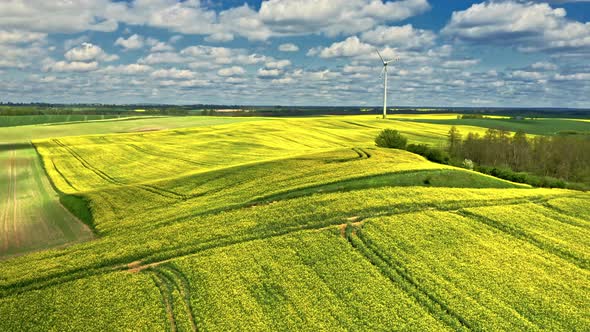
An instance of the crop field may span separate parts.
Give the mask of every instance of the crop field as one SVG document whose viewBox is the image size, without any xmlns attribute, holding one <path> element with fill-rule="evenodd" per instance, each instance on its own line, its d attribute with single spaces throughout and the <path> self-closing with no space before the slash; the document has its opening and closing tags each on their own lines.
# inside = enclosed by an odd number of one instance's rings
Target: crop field
<svg viewBox="0 0 590 332">
<path fill-rule="evenodd" d="M 583 133 L 590 133 L 590 124 L 587 120 L 575 119 L 546 118 L 538 119 L 521 119 L 499 118 L 469 119 L 456 119 L 458 118 L 435 116 L 427 117 L 414 117 L 402 118 L 403 120 L 422 123 L 435 124 L 440 124 L 462 126 L 472 126 L 497 129 L 502 129 L 515 132 L 521 130 L 529 134 L 538 135 L 553 135 L 562 132 L 573 131 Z"/>
<path fill-rule="evenodd" d="M 373 139 L 384 128 L 397 128 L 414 143 L 443 144 L 450 125 L 393 120 L 383 121 L 371 116 L 339 116 L 308 118 L 162 118 L 50 126 L 63 128 L 62 135 L 37 126 L 13 140 L 33 140 L 34 149 L 25 143 L 0 145 L 2 234 L 10 250 L 0 252 L 0 331 L 97 331 L 130 330 L 150 331 L 291 330 L 336 331 L 442 330 L 579 331 L 590 330 L 590 194 L 580 191 L 532 188 L 460 168 L 433 163 L 407 151 L 375 147 Z M 73 217 L 62 207 L 55 190 L 82 221 Z M 486 127 L 464 126 L 459 130 L 484 133 Z M 46 211 L 46 216 L 25 218 L 27 211 Z M 25 199 L 46 190 L 43 199 Z"/>
<path fill-rule="evenodd" d="M 92 233 L 88 227 L 80 222 L 68 211 L 61 205 L 46 176 L 36 152 L 30 144 L 3 146 L 0 152 L 0 182 L 3 186 L 0 198 L 0 216 L 2 235 L 0 239 L 0 256 L 22 253 L 27 251 L 40 249 L 76 241 L 92 239 Z"/>
<path fill-rule="evenodd" d="M 72 114 L 68 115 L 30 115 L 0 116 L 0 127 L 5 127 L 29 125 L 52 123 L 75 122 L 79 122 L 100 120 L 117 119 L 121 117 L 118 115 L 85 115 Z"/>
</svg>

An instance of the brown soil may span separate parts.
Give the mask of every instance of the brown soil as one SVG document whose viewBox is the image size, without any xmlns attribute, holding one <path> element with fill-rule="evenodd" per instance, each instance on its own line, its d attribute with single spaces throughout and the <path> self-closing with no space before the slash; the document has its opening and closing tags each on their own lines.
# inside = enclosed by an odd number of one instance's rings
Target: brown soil
<svg viewBox="0 0 590 332">
<path fill-rule="evenodd" d="M 338 226 L 340 231 L 340 235 L 343 237 L 346 237 L 346 228 L 348 224 L 350 224 L 356 228 L 362 225 L 363 221 L 359 221 L 353 222 L 361 217 L 357 216 L 354 216 L 344 219 L 348 221 L 348 223 L 339 224 Z M 357 232 L 353 230 L 353 234 L 355 234 Z"/>
<path fill-rule="evenodd" d="M 128 264 L 127 265 L 128 272 L 133 273 L 137 273 L 142 271 L 151 267 L 155 267 L 159 265 L 170 261 L 172 259 L 169 259 L 165 260 L 143 265 L 141 261 L 135 261 Z"/>
<path fill-rule="evenodd" d="M 13 177 L 16 178 L 15 174 L 14 165 L 14 158 L 15 152 L 11 150 L 10 157 L 7 164 L 8 172 L 8 179 L 7 184 L 8 184 L 6 205 L 5 206 L 5 210 L 3 214 L 3 244 L 2 251 L 5 252 L 8 250 L 9 238 L 9 228 L 10 220 L 9 222 L 10 214 L 11 200 L 13 197 L 11 194 L 15 180 Z M 11 203 L 14 204 L 14 202 Z"/>
<path fill-rule="evenodd" d="M 13 227 L 13 238 L 15 242 L 15 247 L 20 247 L 20 233 L 17 226 L 17 219 L 18 221 L 17 215 L 18 209 L 17 186 L 17 171 L 15 163 L 15 152 L 13 149 L 13 160 L 12 162 L 13 168 L 13 217 L 12 221 Z"/>
</svg>

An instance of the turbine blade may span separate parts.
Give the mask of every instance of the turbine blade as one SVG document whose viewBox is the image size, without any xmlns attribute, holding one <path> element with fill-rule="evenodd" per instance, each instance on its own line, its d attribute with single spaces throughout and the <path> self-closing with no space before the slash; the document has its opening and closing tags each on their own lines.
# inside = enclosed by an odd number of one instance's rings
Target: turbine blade
<svg viewBox="0 0 590 332">
<path fill-rule="evenodd" d="M 383 75 L 386 69 L 386 67 L 384 66 L 381 71 L 379 77 L 381 78 Z"/>
<path fill-rule="evenodd" d="M 385 61 L 381 55 L 378 50 L 376 50 L 380 58 L 385 65 L 386 63 Z"/>
</svg>

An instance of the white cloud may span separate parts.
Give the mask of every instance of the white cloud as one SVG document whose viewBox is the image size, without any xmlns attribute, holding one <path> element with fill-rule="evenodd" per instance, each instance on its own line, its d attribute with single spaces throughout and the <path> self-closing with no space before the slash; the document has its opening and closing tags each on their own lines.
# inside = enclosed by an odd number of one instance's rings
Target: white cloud
<svg viewBox="0 0 590 332">
<path fill-rule="evenodd" d="M 142 36 L 135 34 L 134 34 L 126 39 L 122 37 L 120 37 L 116 40 L 115 45 L 119 45 L 128 50 L 131 49 L 138 49 L 143 47 L 144 45 L 144 39 Z"/>
<path fill-rule="evenodd" d="M 195 77 L 195 73 L 189 70 L 185 69 L 169 68 L 171 69 L 160 69 L 153 72 L 152 72 L 150 76 L 154 78 L 159 78 L 180 79 L 191 79 Z"/>
<path fill-rule="evenodd" d="M 41 44 L 36 43 L 20 45 L 22 44 L 0 44 L 0 67 L 5 68 L 17 68 L 21 69 L 29 67 L 35 67 L 37 63 L 39 63 L 41 58 L 46 56 L 48 50 Z"/>
<path fill-rule="evenodd" d="M 283 52 L 295 52 L 299 51 L 299 47 L 296 45 L 292 43 L 285 43 L 280 45 L 279 45 L 278 49 Z"/>
<path fill-rule="evenodd" d="M 218 13 L 208 7 L 206 1 L 192 0 L 181 1 L 173 0 L 137 0 L 126 2 L 107 0 L 80 0 L 60 1 L 29 0 L 0 2 L 0 27 L 41 32 L 73 33 L 87 30 L 115 32 L 119 23 L 154 27 L 187 34 L 205 35 L 208 41 L 225 42 L 233 40 L 236 34 L 252 40 L 265 40 L 274 36 L 298 35 L 322 33 L 331 36 L 361 32 L 383 23 L 403 20 L 426 11 L 430 8 L 427 0 L 400 0 L 396 1 L 368 0 L 271 0 L 262 2 L 258 11 L 246 5 L 227 9 Z"/>
<path fill-rule="evenodd" d="M 531 2 L 523 3 L 512 1 L 490 2 L 475 4 L 466 10 L 453 13 L 450 21 L 442 31 L 446 35 L 462 40 L 488 44 L 498 44 L 514 46 L 519 50 L 525 52 L 570 50 L 571 49 L 590 49 L 590 22 L 585 23 L 569 20 L 566 16 L 566 11 L 562 8 L 553 8 L 546 3 L 536 4 Z"/>
<path fill-rule="evenodd" d="M 237 76 L 243 75 L 247 72 L 242 67 L 238 66 L 231 66 L 233 67 L 223 68 L 219 70 L 218 70 L 217 74 L 224 77 Z"/>
<path fill-rule="evenodd" d="M 375 68 L 367 66 L 359 65 L 345 65 L 342 71 L 345 73 L 352 73 L 350 74 L 359 73 L 365 73 L 370 72 L 375 70 Z"/>
<path fill-rule="evenodd" d="M 380 26 L 373 30 L 362 33 L 361 38 L 364 41 L 372 44 L 381 45 L 385 45 L 407 49 L 422 49 L 433 46 L 435 44 L 436 36 L 433 32 L 426 30 L 416 29 L 410 24 L 402 26 L 389 26 L 391 27 Z"/>
<path fill-rule="evenodd" d="M 142 64 L 146 64 L 150 65 L 166 63 L 178 63 L 187 62 L 188 59 L 176 53 L 172 52 L 155 52 L 157 53 L 152 53 L 145 57 L 139 58 L 138 62 Z"/>
<path fill-rule="evenodd" d="M 28 43 L 43 40 L 46 38 L 47 34 L 43 33 L 30 32 L 26 31 L 12 30 L 0 30 L 0 44 L 15 44 Z"/>
<path fill-rule="evenodd" d="M 536 62 L 531 65 L 531 68 L 539 70 L 549 70 L 547 71 L 555 70 L 558 68 L 555 64 L 547 62 Z"/>
<path fill-rule="evenodd" d="M 114 3 L 108 0 L 94 0 L 88 1 L 76 0 L 68 1 L 22 0 L 20 1 L 0 1 L 0 27 L 17 29 L 40 32 L 57 32 L 70 33 L 88 30 L 99 31 L 113 31 L 117 29 L 117 20 L 110 18 L 112 13 L 125 11 L 126 5 L 123 3 Z"/>
<path fill-rule="evenodd" d="M 150 51 L 150 52 L 154 53 L 155 52 L 165 52 L 174 51 L 174 47 L 173 47 L 169 44 L 158 40 L 153 38 L 147 38 L 146 43 L 151 46 Z"/>
<path fill-rule="evenodd" d="M 245 4 L 241 7 L 231 8 L 219 14 L 219 20 L 220 24 L 217 28 L 226 33 L 234 33 L 245 37 L 251 40 L 265 40 L 275 34 L 259 17 L 258 13 Z"/>
<path fill-rule="evenodd" d="M 235 36 L 231 33 L 225 32 L 216 32 L 206 37 L 205 40 L 211 42 L 228 42 L 233 40 Z"/>
<path fill-rule="evenodd" d="M 282 77 L 284 78 L 273 79 L 272 78 L 271 83 L 276 84 L 290 84 L 295 83 L 295 80 L 291 77 Z"/>
<path fill-rule="evenodd" d="M 282 69 L 291 65 L 291 61 L 289 60 L 283 59 L 285 60 L 277 60 L 269 61 L 265 63 L 265 67 L 268 68 L 273 69 L 271 68 Z"/>
<path fill-rule="evenodd" d="M 513 78 L 524 80 L 534 80 L 532 81 L 539 80 L 545 78 L 545 74 L 540 72 L 530 71 L 517 70 L 512 72 L 510 76 Z"/>
<path fill-rule="evenodd" d="M 481 61 L 478 59 L 466 59 L 464 60 L 449 60 L 442 62 L 442 66 L 446 68 L 464 68 L 468 67 L 473 66 L 479 63 Z"/>
<path fill-rule="evenodd" d="M 590 72 L 588 73 L 584 73 L 566 74 L 564 75 L 560 74 L 556 74 L 554 77 L 555 80 L 562 81 L 589 81 L 590 83 Z"/>
<path fill-rule="evenodd" d="M 126 64 L 128 65 L 108 66 L 100 71 L 103 72 L 117 74 L 133 75 L 145 73 L 149 72 L 153 69 L 150 66 L 141 64 Z"/>
<path fill-rule="evenodd" d="M 257 72 L 257 76 L 261 78 L 275 78 L 281 76 L 282 72 L 280 69 L 273 69 L 260 68 Z"/>
<path fill-rule="evenodd" d="M 85 42 L 79 46 L 71 49 L 64 54 L 65 58 L 70 61 L 89 61 L 93 60 L 102 61 L 113 61 L 118 59 L 118 55 L 111 55 L 104 52 L 99 46 L 89 43 Z"/>
<path fill-rule="evenodd" d="M 88 62 L 74 61 L 70 62 L 62 61 L 51 63 L 44 66 L 44 71 L 61 72 L 86 72 L 93 71 L 98 69 L 98 64 L 96 61 Z"/>
<path fill-rule="evenodd" d="M 247 49 L 215 47 L 200 45 L 188 47 L 182 50 L 180 54 L 192 60 L 192 62 L 201 61 L 207 61 L 218 64 L 236 64 L 247 65 L 259 63 L 266 61 L 268 59 L 266 56 L 255 54 L 248 54 Z"/>
<path fill-rule="evenodd" d="M 330 46 L 326 48 L 313 50 L 308 51 L 308 55 L 312 55 L 319 54 L 319 56 L 323 58 L 344 57 L 352 57 L 366 54 L 375 52 L 375 48 L 368 44 L 361 42 L 357 36 L 348 37 L 348 38 L 341 42 L 335 42 Z"/>
<path fill-rule="evenodd" d="M 380 0 L 272 0 L 262 2 L 258 15 L 259 20 L 269 27 L 275 35 L 308 34 L 322 32 L 329 36 L 334 36 L 340 34 L 351 34 L 367 30 L 382 22 L 400 21 L 428 10 L 430 6 L 426 0 L 408 0 L 384 2 Z"/>
</svg>

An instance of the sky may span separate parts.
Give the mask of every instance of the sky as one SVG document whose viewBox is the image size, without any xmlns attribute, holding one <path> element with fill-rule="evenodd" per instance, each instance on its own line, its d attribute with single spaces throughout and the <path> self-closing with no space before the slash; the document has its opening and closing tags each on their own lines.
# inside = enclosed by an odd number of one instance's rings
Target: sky
<svg viewBox="0 0 590 332">
<path fill-rule="evenodd" d="M 376 49 L 387 59 L 396 59 L 389 66 L 388 106 L 557 107 L 590 107 L 590 1 L 527 1 L 511 0 L 477 1 L 455 0 L 270 0 L 266 1 L 236 0 L 223 1 L 207 0 L 0 0 L 0 102 L 100 103 L 117 104 L 142 103 L 199 104 L 357 106 L 376 106 L 382 103 L 382 67 Z"/>
</svg>

